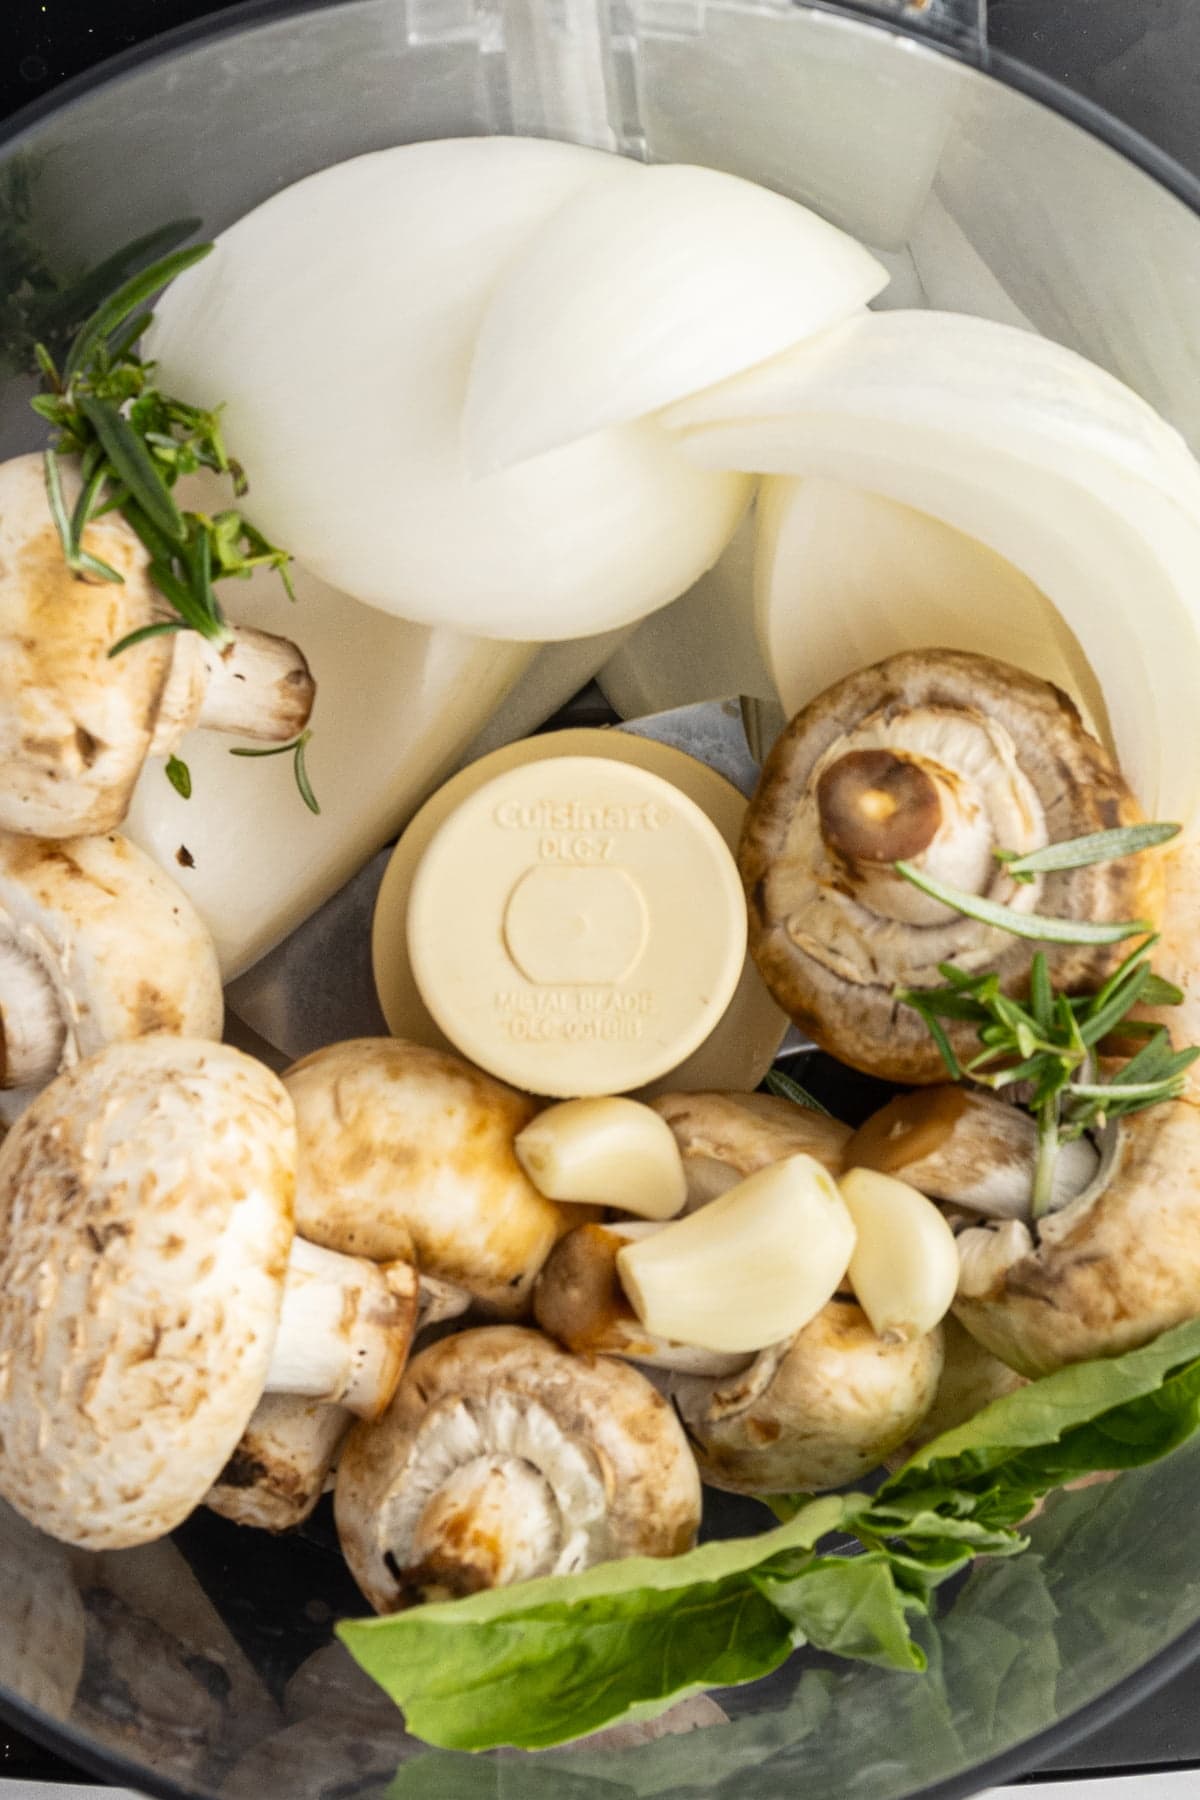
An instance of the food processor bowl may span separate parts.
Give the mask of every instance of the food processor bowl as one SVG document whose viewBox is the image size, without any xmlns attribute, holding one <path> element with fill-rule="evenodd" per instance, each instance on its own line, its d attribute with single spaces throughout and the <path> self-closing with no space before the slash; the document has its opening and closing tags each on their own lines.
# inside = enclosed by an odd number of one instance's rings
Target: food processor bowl
<svg viewBox="0 0 1200 1800">
<path fill-rule="evenodd" d="M 0 193 L 13 245 L 32 245 L 49 264 L 80 268 L 166 222 L 195 216 L 210 235 L 309 171 L 376 148 L 433 137 L 509 133 L 562 137 L 644 158 L 709 163 L 782 190 L 866 241 L 892 271 L 885 305 L 935 305 L 1025 326 L 1072 347 L 1123 378 L 1200 447 L 1200 190 L 1180 168 L 1104 114 L 989 51 L 976 0 L 848 7 L 769 0 L 354 0 L 308 6 L 253 1 L 110 64 L 17 117 L 0 146 Z M 1033 1765 L 1163 1679 L 1200 1649 L 1200 1549 L 1192 1531 L 1200 1442 L 1156 1467 L 1053 1497 L 1030 1527 L 1027 1555 L 977 1566 L 948 1594 L 924 1640 L 928 1672 L 908 1676 L 801 1652 L 767 1681 L 714 1696 L 726 1719 L 684 1734 L 529 1754 L 463 1755 L 426 1748 L 332 1638 L 334 1621 L 364 1612 L 324 1515 L 277 1539 L 198 1513 L 168 1541 L 124 1552 L 89 1554 L 60 1547 L 0 1510 L 0 1712 L 25 1733 L 98 1775 L 157 1794 L 252 1800 L 430 1800 L 648 1800 L 652 1796 L 889 1800 L 968 1793 Z M 0 387 L 0 450 L 11 455 L 40 442 L 25 376 Z M 761 1530 L 769 1517 L 758 1503 L 714 1495 L 707 1531 L 723 1535 Z"/>
</svg>

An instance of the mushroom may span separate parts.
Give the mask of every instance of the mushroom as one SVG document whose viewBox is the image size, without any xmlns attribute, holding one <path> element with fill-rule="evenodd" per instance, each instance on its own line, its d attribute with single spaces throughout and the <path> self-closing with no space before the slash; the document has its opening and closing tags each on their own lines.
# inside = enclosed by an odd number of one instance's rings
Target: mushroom
<svg viewBox="0 0 1200 1800">
<path fill-rule="evenodd" d="M 364 1596 L 380 1613 L 541 1576 L 574 1572 L 622 1555 L 672 1556 L 692 1547 L 700 1520 L 700 1488 L 696 1468 L 674 1411 L 642 1375 L 624 1362 L 574 1357 L 535 1330 L 496 1325 L 446 1338 L 414 1357 L 382 1422 L 354 1426 L 341 1457 L 334 1512 L 343 1550 Z"/>
<path fill-rule="evenodd" d="M 492 1315 L 512 1318 L 528 1311 L 533 1281 L 556 1239 L 587 1214 L 544 1198 L 530 1182 L 514 1155 L 513 1139 L 537 1111 L 536 1103 L 448 1053 L 395 1039 L 365 1038 L 328 1046 L 295 1064 L 283 1077 L 296 1109 L 299 1143 L 296 1219 L 298 1232 L 335 1250 L 382 1260 L 413 1260 L 423 1274 L 461 1286 Z"/>
<path fill-rule="evenodd" d="M 1164 898 L 1161 860 L 1145 854 L 1017 882 L 994 857 L 1000 848 L 1019 852 L 1141 820 L 1141 811 L 1106 751 L 1087 734 L 1071 701 L 1051 684 L 988 658 L 944 649 L 900 653 L 837 683 L 800 712 L 775 744 L 747 814 L 738 857 L 749 905 L 751 952 L 775 1000 L 821 1047 L 847 1064 L 890 1080 L 918 1086 L 943 1080 L 945 1065 L 921 1018 L 893 998 L 896 988 L 938 986 L 938 964 L 952 962 L 968 973 L 994 968 L 1006 992 L 1025 992 L 1036 944 L 965 916 L 912 887 L 892 866 L 901 858 L 952 887 L 1026 911 L 1079 920 L 1158 919 Z M 1062 991 L 1097 989 L 1122 955 L 1121 946 L 1043 945 L 1053 981 Z M 947 1020 L 951 1042 L 966 1055 L 975 1048 L 971 1026 Z"/>
<path fill-rule="evenodd" d="M 955 1084 L 944 1084 L 895 1097 L 857 1129 L 845 1147 L 846 1168 L 866 1168 L 897 1177 L 927 1196 L 997 1219 L 1029 1218 L 1038 1145 L 1037 1127 L 1031 1115 L 989 1093 Z M 1095 1177 L 1100 1155 L 1087 1137 L 1062 1144 L 1054 1169 L 1051 1211 L 1079 1196 Z"/>
<path fill-rule="evenodd" d="M 369 1417 L 386 1408 L 405 1360 L 416 1314 L 416 1281 L 412 1268 L 383 1269 L 293 1239 L 294 1123 L 289 1099 L 274 1074 L 227 1046 L 160 1035 L 111 1046 L 54 1079 L 17 1122 L 0 1149 L 0 1496 L 50 1534 L 87 1548 L 121 1548 L 164 1536 L 200 1502 L 229 1460 L 263 1391 L 289 1392 L 336 1402 Z"/>
<path fill-rule="evenodd" d="M 1168 1328 L 1200 1314 L 1200 1102 L 1184 1097 L 1117 1120 L 1106 1131 L 1099 1170 L 1091 1186 L 1059 1210 L 1029 1224 L 1017 1219 L 968 1229 L 958 1237 L 961 1268 L 955 1313 L 969 1332 L 994 1355 L 1024 1375 L 1037 1376 L 1078 1361 L 1110 1356 L 1143 1344 Z"/>
<path fill-rule="evenodd" d="M 111 658 L 110 649 L 129 633 L 175 616 L 151 581 L 149 556 L 130 526 L 115 512 L 92 522 L 84 532 L 83 547 L 119 573 L 120 582 L 92 582 L 76 577 L 69 568 L 48 506 L 42 457 L 30 454 L 0 464 L 0 829 L 63 839 L 113 830 L 124 818 L 146 757 L 168 755 L 194 725 L 282 743 L 304 728 L 316 690 L 304 656 L 287 640 L 231 625 L 219 640 L 182 630 L 154 637 Z"/>
<path fill-rule="evenodd" d="M 891 1469 L 899 1468 L 916 1451 L 939 1436 L 975 1418 L 986 1406 L 1026 1385 L 1024 1378 L 989 1352 L 950 1314 L 942 1322 L 944 1364 L 933 1403 L 910 1437 L 884 1460 Z"/>
<path fill-rule="evenodd" d="M 534 1291 L 534 1315 L 540 1328 L 577 1355 L 615 1355 L 649 1367 L 717 1377 L 733 1374 L 749 1366 L 754 1353 L 712 1351 L 682 1344 L 649 1331 L 639 1321 L 620 1280 L 616 1257 L 625 1244 L 660 1228 L 654 1225 L 614 1221 L 582 1225 L 559 1240 L 540 1272 Z"/>
<path fill-rule="evenodd" d="M 696 1210 L 760 1169 L 798 1153 L 812 1156 L 836 1177 L 841 1172 L 843 1148 L 851 1136 L 851 1128 L 823 1114 L 776 1096 L 760 1094 L 668 1093 L 650 1102 L 672 1129 L 683 1160 L 687 1184 L 686 1212 Z"/>
<path fill-rule="evenodd" d="M 742 1374 L 717 1382 L 692 1376 L 674 1376 L 670 1389 L 706 1484 L 740 1493 L 818 1492 L 858 1481 L 912 1434 L 934 1401 L 943 1361 L 941 1329 L 905 1342 L 885 1342 L 876 1336 L 859 1305 L 837 1296 L 791 1340 L 762 1352 Z"/>
<path fill-rule="evenodd" d="M 58 1071 L 110 1043 L 157 1032 L 219 1039 L 224 1015 L 220 975 L 211 937 L 188 899 L 150 858 L 122 836 L 110 835 L 57 842 L 0 832 L 0 1088 L 22 1090 L 41 1087 Z"/>
<path fill-rule="evenodd" d="M 347 1407 L 290 1393 L 268 1393 L 261 1399 L 232 1457 L 205 1498 L 206 1506 L 232 1522 L 277 1533 L 295 1528 L 310 1516 L 324 1493 L 332 1489 L 337 1459 L 355 1415 Z M 392 1290 L 406 1291 L 410 1280 L 416 1284 L 416 1317 L 413 1342 L 429 1341 L 431 1332 L 449 1330 L 470 1304 L 470 1297 L 462 1288 L 408 1271 L 408 1264 L 390 1265 L 387 1277 Z"/>
</svg>

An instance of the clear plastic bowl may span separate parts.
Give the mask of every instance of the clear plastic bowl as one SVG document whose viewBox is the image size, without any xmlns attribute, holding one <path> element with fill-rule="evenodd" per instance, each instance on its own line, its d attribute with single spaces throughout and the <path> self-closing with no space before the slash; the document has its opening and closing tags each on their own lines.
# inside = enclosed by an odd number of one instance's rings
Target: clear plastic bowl
<svg viewBox="0 0 1200 1800">
<path fill-rule="evenodd" d="M 1196 443 L 1200 438 L 1200 192 L 1181 169 L 1103 114 L 1000 58 L 982 72 L 975 0 L 863 9 L 718 0 L 349 0 L 341 5 L 245 5 L 100 70 L 17 119 L 0 147 L 0 179 L 21 159 L 32 179 L 33 231 L 49 256 L 80 265 L 164 221 L 194 214 L 214 233 L 286 183 L 360 151 L 427 137 L 514 131 L 575 139 L 636 155 L 716 164 L 790 192 L 872 244 L 893 270 L 890 304 L 930 304 L 1024 321 L 1120 374 Z M 0 1711 L 27 1734 L 106 1778 L 163 1794 L 291 1800 L 390 1794 L 397 1800 L 621 1800 L 659 1795 L 874 1800 L 967 1793 L 1044 1759 L 1182 1666 L 1200 1646 L 1200 1552 L 1191 1533 L 1200 1445 L 1151 1470 L 1050 1500 L 1023 1558 L 979 1567 L 948 1600 L 928 1644 L 929 1674 L 901 1676 L 802 1654 L 767 1682 L 718 1696 L 728 1724 L 627 1748 L 465 1758 L 407 1740 L 400 1718 L 331 1643 L 332 1620 L 364 1610 L 322 1517 L 280 1541 L 198 1514 L 168 1543 L 108 1556 L 68 1552 L 0 1514 Z M 38 442 L 24 381 L 0 389 L 0 450 L 9 455 Z M 764 1517 L 756 1504 L 716 1497 L 709 1530 L 754 1530 Z"/>
</svg>

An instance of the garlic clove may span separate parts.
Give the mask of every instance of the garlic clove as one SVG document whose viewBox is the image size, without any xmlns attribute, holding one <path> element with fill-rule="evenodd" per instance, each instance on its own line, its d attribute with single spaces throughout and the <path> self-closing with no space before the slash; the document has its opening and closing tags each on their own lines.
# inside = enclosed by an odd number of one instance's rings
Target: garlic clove
<svg viewBox="0 0 1200 1800">
<path fill-rule="evenodd" d="M 517 1137 L 513 1148 L 527 1176 L 544 1196 L 557 1201 L 601 1203 L 645 1219 L 667 1220 L 683 1210 L 687 1188 L 682 1160 L 672 1131 L 664 1119 L 644 1104 L 621 1096 L 574 1099 L 546 1108 Z"/>
<path fill-rule="evenodd" d="M 706 1207 L 623 1249 L 617 1255 L 617 1268 L 628 1298 L 644 1327 L 662 1337 L 711 1351 L 751 1352 L 788 1338 L 807 1324 L 834 1294 L 848 1266 L 855 1243 L 855 1226 L 833 1179 L 815 1159 L 801 1153 L 757 1172 Z"/>
<path fill-rule="evenodd" d="M 959 1257 L 953 1232 L 936 1206 L 909 1184 L 874 1170 L 856 1168 L 841 1178 L 840 1193 L 857 1231 L 857 1241 L 849 1263 L 849 1278 L 858 1300 L 877 1336 L 888 1342 L 909 1342 L 933 1330 L 950 1309 L 959 1282 Z"/>
</svg>

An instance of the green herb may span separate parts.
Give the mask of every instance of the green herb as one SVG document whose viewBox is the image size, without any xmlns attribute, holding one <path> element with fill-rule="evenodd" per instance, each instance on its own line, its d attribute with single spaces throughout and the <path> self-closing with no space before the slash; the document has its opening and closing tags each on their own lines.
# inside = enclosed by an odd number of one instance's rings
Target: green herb
<svg viewBox="0 0 1200 1800">
<path fill-rule="evenodd" d="M 1038 1125 L 1038 1151 L 1031 1202 L 1034 1219 L 1043 1215 L 1052 1201 L 1055 1164 L 1061 1147 L 1117 1118 L 1181 1095 L 1186 1071 L 1200 1055 L 1200 1049 L 1173 1051 L 1164 1027 L 1150 1026 L 1146 1043 L 1110 1081 L 1095 1080 L 1095 1050 L 1137 1004 L 1172 1005 L 1183 1000 L 1180 990 L 1153 973 L 1148 961 L 1157 938 L 1153 937 L 1127 957 L 1096 994 L 1070 997 L 1053 992 L 1044 953 L 1033 957 L 1028 1000 L 1024 1005 L 1004 992 L 995 972 L 971 977 L 950 963 L 939 965 L 945 988 L 897 990 L 896 999 L 920 1015 L 939 1047 L 951 1077 L 998 1090 L 1016 1083 L 1031 1083 L 1029 1107 Z M 974 1026 L 981 1049 L 966 1063 L 956 1054 L 940 1021 L 946 1018 Z"/>
<path fill-rule="evenodd" d="M 185 800 L 191 799 L 192 783 L 190 771 L 187 764 L 172 754 L 166 762 L 164 771 L 167 779 L 174 790 Z"/>
<path fill-rule="evenodd" d="M 689 1693 L 755 1679 L 779 1666 L 800 1643 L 891 1669 L 914 1671 L 925 1665 L 912 1628 L 928 1616 L 938 1588 L 976 1556 L 1010 1556 L 1025 1546 L 1016 1528 L 1039 1499 L 1066 1481 L 1099 1471 L 1140 1466 L 1167 1454 L 1200 1428 L 1200 1323 L 1197 1319 L 1122 1357 L 1069 1367 L 1006 1397 L 920 1451 L 872 1497 L 862 1494 L 776 1502 L 791 1518 L 757 1537 L 714 1543 L 672 1560 L 632 1559 L 338 1627 L 338 1634 L 367 1671 L 403 1709 L 411 1732 L 445 1748 L 548 1747 L 618 1721 L 650 1718 Z"/>
<path fill-rule="evenodd" d="M 312 813 L 319 815 L 321 810 L 311 785 L 306 766 L 305 752 L 312 735 L 311 729 L 307 729 L 289 743 L 256 747 L 237 747 L 230 750 L 231 755 L 249 758 L 259 758 L 291 753 L 294 759 L 294 772 L 297 787 L 306 805 Z"/>
<path fill-rule="evenodd" d="M 1118 859 L 1166 843 L 1179 835 L 1182 826 L 1170 823 L 1149 823 L 1108 830 L 1057 843 L 1026 853 L 1001 849 L 994 852 L 995 858 L 1006 865 L 1006 872 L 1021 882 L 1032 881 L 1037 875 L 1093 865 Z"/>
<path fill-rule="evenodd" d="M 773 1095 L 784 1098 L 802 1107 L 827 1117 L 831 1116 L 827 1108 L 812 1094 L 781 1069 L 772 1068 L 766 1076 L 765 1085 Z"/>
<path fill-rule="evenodd" d="M 1027 913 L 947 885 L 906 861 L 898 861 L 893 866 L 901 876 L 927 895 L 978 921 L 1026 939 L 1065 944 L 1108 944 L 1151 932 L 1152 924 L 1144 920 L 1109 922 L 1079 921 Z"/>
<path fill-rule="evenodd" d="M 45 390 L 31 404 L 56 432 L 45 459 L 47 498 L 68 566 L 82 579 L 121 582 L 120 574 L 82 547 L 88 522 L 118 510 L 150 553 L 149 576 L 176 616 L 135 629 L 110 647 L 109 656 L 121 655 L 154 638 L 187 629 L 220 646 L 232 637 L 213 583 L 229 577 L 247 578 L 260 567 L 278 570 L 289 598 L 295 598 L 288 571 L 289 555 L 274 545 L 233 507 L 212 515 L 180 509 L 172 491 L 179 478 L 205 468 L 230 479 L 236 498 L 246 491 L 245 473 L 226 451 L 218 413 L 187 405 L 157 388 L 154 363 L 141 360 L 134 349 L 152 316 L 145 304 L 165 285 L 211 252 L 211 243 L 178 250 L 145 266 L 136 266 L 137 254 L 162 247 L 166 234 L 158 232 L 130 247 L 76 287 L 72 301 L 59 297 L 60 316 L 71 314 L 83 292 L 96 309 L 78 330 L 59 367 L 45 342 L 34 347 Z M 312 813 L 320 812 L 304 764 L 308 730 L 297 740 L 264 753 L 291 753 L 297 788 Z M 60 465 L 65 457 L 79 458 L 82 483 L 78 501 L 68 514 Z M 183 792 L 169 765 L 168 779 Z"/>
</svg>

